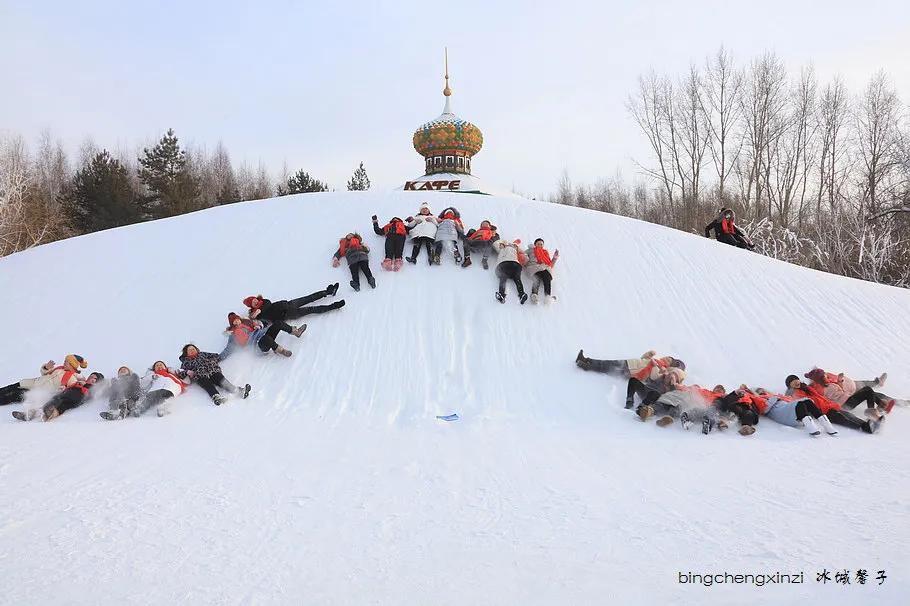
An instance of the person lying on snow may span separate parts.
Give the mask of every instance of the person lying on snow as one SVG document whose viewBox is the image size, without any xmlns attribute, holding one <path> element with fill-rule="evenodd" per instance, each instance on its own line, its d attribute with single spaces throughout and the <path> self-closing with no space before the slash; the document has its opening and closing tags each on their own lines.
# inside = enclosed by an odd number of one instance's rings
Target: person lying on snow
<svg viewBox="0 0 910 606">
<path fill-rule="evenodd" d="M 250 346 L 258 347 L 260 352 L 265 353 L 272 351 L 289 358 L 293 353 L 278 344 L 275 340 L 280 329 L 277 325 L 244 318 L 231 311 L 228 315 L 228 326 L 225 331 L 228 335 L 228 342 L 219 357 L 222 361 L 239 348 Z M 307 324 L 303 324 L 297 329 L 300 334 L 306 329 Z"/>
<path fill-rule="evenodd" d="M 378 216 L 373 214 L 372 219 L 374 232 L 378 235 L 385 236 L 385 258 L 382 263 L 382 267 L 387 271 L 399 271 L 403 263 L 403 254 L 405 243 L 409 229 L 405 223 L 398 217 L 394 217 L 384 226 L 380 228 L 378 224 Z"/>
<path fill-rule="evenodd" d="M 748 390 L 747 386 L 741 385 L 739 389 L 732 391 L 720 399 L 717 405 L 720 411 L 736 417 L 741 426 L 739 432 L 742 436 L 755 434 L 755 427 L 758 423 L 761 416 L 769 408 L 765 398 Z"/>
<path fill-rule="evenodd" d="M 344 307 L 345 301 L 339 300 L 327 305 L 306 306 L 310 303 L 329 296 L 335 296 L 339 286 L 338 282 L 329 285 L 324 289 L 296 299 L 273 301 L 263 298 L 262 294 L 247 297 L 242 301 L 249 310 L 249 318 L 277 326 L 272 338 L 281 330 L 299 337 L 303 330 L 291 327 L 286 321 L 298 319 L 307 315 L 327 313 Z"/>
<path fill-rule="evenodd" d="M 583 350 L 580 350 L 576 358 L 576 365 L 584 370 L 590 370 L 626 379 L 634 377 L 643 380 L 647 378 L 658 380 L 661 375 L 660 371 L 672 366 L 675 358 L 668 356 L 657 358 L 655 350 L 650 350 L 644 353 L 640 358 L 620 360 L 605 360 L 588 358 L 584 356 Z"/>
<path fill-rule="evenodd" d="M 406 219 L 406 226 L 410 234 L 413 246 L 411 256 L 406 258 L 409 263 L 416 264 L 420 251 L 422 245 L 426 248 L 428 264 L 432 265 L 434 258 L 433 248 L 439 220 L 433 215 L 431 210 L 427 203 L 423 203 L 419 209 L 417 214 Z"/>
<path fill-rule="evenodd" d="M 155 362 L 146 374 L 140 381 L 139 390 L 142 395 L 134 406 L 126 411 L 121 410 L 101 411 L 100 416 L 107 420 L 119 420 L 128 416 L 139 417 L 152 407 L 156 408 L 157 416 L 161 417 L 169 413 L 168 401 L 182 394 L 188 386 L 179 376 L 179 371 L 168 368 L 165 362 L 159 360 Z"/>
<path fill-rule="evenodd" d="M 464 236 L 464 260 L 461 267 L 469 267 L 472 263 L 470 256 L 472 252 L 479 252 L 482 256 L 481 260 L 483 269 L 489 269 L 488 258 L 493 251 L 493 245 L 499 238 L 496 227 L 488 220 L 483 220 L 478 229 L 470 229 Z"/>
<path fill-rule="evenodd" d="M 360 291 L 360 272 L 365 276 L 370 287 L 375 289 L 376 283 L 369 266 L 369 248 L 363 243 L 360 235 L 355 232 L 348 234 L 339 241 L 339 247 L 333 257 L 332 266 L 337 268 L 340 264 L 340 260 L 343 256 L 347 261 L 352 278 L 350 285 L 356 291 Z"/>
<path fill-rule="evenodd" d="M 521 305 L 527 301 L 528 297 L 524 290 L 521 276 L 522 268 L 528 259 L 520 249 L 521 241 L 517 239 L 511 242 L 500 239 L 493 244 L 493 249 L 498 253 L 495 273 L 499 280 L 499 285 L 495 295 L 496 299 L 501 303 L 505 303 L 506 295 L 505 289 L 507 280 L 511 280 L 515 283 Z"/>
<path fill-rule="evenodd" d="M 542 283 L 544 290 L 545 302 L 556 302 L 556 297 L 551 293 L 554 267 L 559 257 L 559 252 L 557 248 L 551 258 L 549 251 L 544 246 L 543 238 L 537 238 L 532 246 L 526 252 L 528 262 L 526 269 L 532 277 L 532 284 L 531 299 L 532 303 L 537 303 L 539 289 Z"/>
<path fill-rule="evenodd" d="M 435 237 L 434 262 L 437 266 L 441 264 L 441 255 L 445 245 L 451 243 L 456 264 L 462 263 L 462 258 L 459 248 L 459 241 L 463 239 L 464 235 L 464 230 L 459 211 L 453 207 L 448 207 L 442 211 L 439 216 L 439 222 Z"/>
<path fill-rule="evenodd" d="M 720 399 L 727 394 L 723 385 L 718 385 L 709 390 L 698 385 L 687 386 L 678 384 L 674 388 L 656 396 L 652 395 L 648 403 L 642 402 L 637 411 L 640 418 L 644 421 L 655 413 L 663 415 L 657 421 L 657 426 L 664 427 L 671 425 L 675 418 L 679 418 L 680 422 L 684 429 L 688 430 L 696 423 L 702 423 L 702 433 L 708 434 L 716 427 L 722 430 L 727 428 L 727 423 L 721 416 L 717 406 Z"/>
<path fill-rule="evenodd" d="M 49 421 L 80 405 L 85 402 L 92 387 L 104 379 L 103 373 L 93 372 L 86 379 L 76 381 L 55 396 L 42 407 L 41 412 L 43 421 Z M 21 421 L 30 421 L 37 416 L 38 409 L 31 409 L 25 412 L 13 411 L 12 416 Z"/>
<path fill-rule="evenodd" d="M 814 368 L 803 376 L 811 380 L 811 385 L 816 386 L 825 397 L 841 405 L 843 409 L 851 410 L 864 401 L 867 406 L 864 414 L 876 421 L 882 421 L 885 414 L 890 413 L 895 404 L 895 400 L 875 391 L 872 386 L 877 381 L 863 381 L 857 382 L 841 373 L 837 375 L 826 372 L 819 368 Z"/>
<path fill-rule="evenodd" d="M 803 398 L 809 398 L 832 423 L 855 429 L 859 429 L 870 434 L 875 433 L 879 427 L 879 422 L 872 419 L 862 420 L 844 409 L 837 403 L 824 396 L 818 385 L 810 386 L 805 384 L 795 375 L 789 375 L 785 381 L 787 388 L 785 395 Z"/>
<path fill-rule="evenodd" d="M 625 409 L 633 408 L 635 395 L 639 396 L 641 402 L 636 412 L 643 422 L 655 414 L 655 409 L 653 405 L 663 394 L 681 387 L 686 375 L 684 362 L 674 359 L 670 365 L 664 368 L 656 364 L 651 367 L 647 366 L 634 376 L 630 377 L 627 386 L 627 393 Z"/>
<path fill-rule="evenodd" d="M 8 405 L 22 403 L 25 399 L 27 392 L 31 390 L 60 391 L 84 379 L 78 373 L 80 369 L 85 369 L 88 365 L 84 358 L 76 354 L 70 354 L 65 357 L 63 366 L 56 366 L 54 361 L 50 360 L 40 367 L 40 377 L 24 379 L 0 389 L 0 405 Z"/>
<path fill-rule="evenodd" d="M 140 382 L 139 376 L 131 371 L 129 367 L 123 366 L 118 369 L 116 377 L 111 381 L 108 392 L 109 410 L 101 413 L 102 418 L 114 417 L 122 418 L 135 412 L 141 395 Z"/>
<path fill-rule="evenodd" d="M 717 217 L 705 227 L 705 237 L 710 238 L 710 232 L 714 231 L 717 241 L 730 245 L 742 248 L 752 249 L 754 246 L 746 234 L 735 225 L 735 215 L 732 209 L 722 207 L 719 211 Z"/>
<path fill-rule="evenodd" d="M 763 388 L 756 388 L 755 393 L 766 400 L 767 408 L 764 412 L 765 416 L 780 424 L 797 428 L 803 428 L 813 437 L 819 436 L 823 428 L 828 435 L 837 435 L 837 431 L 833 427 L 829 419 L 810 398 L 773 393 Z"/>
<path fill-rule="evenodd" d="M 218 392 L 218 386 L 229 393 L 239 395 L 244 399 L 248 397 L 251 387 L 248 383 L 243 387 L 236 387 L 225 378 L 220 367 L 220 358 L 219 354 L 208 352 L 202 352 L 193 344 L 188 344 L 183 347 L 180 358 L 182 374 L 187 377 L 204 389 L 209 395 L 215 405 L 220 405 L 226 401 L 226 397 Z"/>
</svg>

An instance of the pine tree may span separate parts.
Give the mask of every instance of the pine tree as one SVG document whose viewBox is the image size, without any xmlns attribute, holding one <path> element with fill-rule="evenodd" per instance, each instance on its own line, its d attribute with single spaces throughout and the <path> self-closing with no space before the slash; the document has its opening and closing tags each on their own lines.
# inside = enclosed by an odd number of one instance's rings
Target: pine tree
<svg viewBox="0 0 910 606">
<path fill-rule="evenodd" d="M 153 218 L 158 218 L 179 215 L 199 209 L 199 196 L 200 190 L 198 180 L 190 171 L 187 163 L 186 152 L 180 149 L 177 137 L 170 128 L 165 135 L 155 147 L 150 150 L 145 148 L 139 162 L 138 177 L 149 192 L 147 199 L 149 211 Z"/>
<path fill-rule="evenodd" d="M 80 233 L 87 233 L 139 222 L 142 217 L 141 201 L 131 184 L 127 169 L 104 149 L 92 158 L 88 164 L 76 172 L 65 198 L 65 212 L 71 225 Z"/>
<path fill-rule="evenodd" d="M 328 185 L 310 176 L 308 173 L 301 169 L 294 175 L 288 178 L 286 188 L 279 185 L 277 189 L 278 196 L 282 196 L 302 193 L 321 192 L 329 191 Z"/>
<path fill-rule="evenodd" d="M 361 162 L 358 169 L 355 170 L 351 178 L 347 183 L 347 189 L 350 191 L 364 191 L 370 189 L 370 180 L 364 167 L 362 162 Z"/>
</svg>

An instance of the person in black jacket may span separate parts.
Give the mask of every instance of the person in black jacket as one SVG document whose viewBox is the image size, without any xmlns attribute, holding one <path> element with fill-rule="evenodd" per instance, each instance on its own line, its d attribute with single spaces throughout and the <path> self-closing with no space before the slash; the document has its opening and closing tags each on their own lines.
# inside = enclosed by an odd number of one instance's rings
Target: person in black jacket
<svg viewBox="0 0 910 606">
<path fill-rule="evenodd" d="M 261 294 L 247 297 L 242 301 L 249 310 L 249 318 L 265 323 L 270 323 L 273 329 L 268 334 L 273 340 L 281 330 L 298 337 L 306 330 L 302 327 L 293 327 L 286 322 L 290 320 L 294 320 L 310 314 L 320 314 L 342 308 L 346 303 L 343 299 L 327 305 L 306 306 L 307 304 L 328 296 L 334 296 L 338 291 L 339 283 L 330 284 L 326 289 L 295 299 L 274 301 L 264 298 Z"/>
<path fill-rule="evenodd" d="M 225 378 L 220 367 L 221 358 L 219 354 L 208 352 L 202 352 L 193 344 L 186 344 L 183 348 L 179 359 L 181 363 L 181 378 L 186 377 L 191 379 L 208 393 L 215 405 L 220 405 L 226 401 L 226 397 L 220 394 L 216 388 L 220 387 L 225 391 L 239 395 L 244 399 L 248 397 L 251 387 L 248 383 L 243 387 L 237 387 Z"/>
<path fill-rule="evenodd" d="M 378 235 L 385 236 L 385 258 L 381 266 L 388 271 L 396 271 L 400 270 L 403 264 L 403 255 L 406 239 L 410 229 L 400 217 L 394 217 L 383 227 L 379 227 L 377 215 L 373 215 L 372 219 L 374 232 Z"/>
<path fill-rule="evenodd" d="M 742 248 L 752 249 L 754 246 L 745 234 L 735 224 L 735 214 L 731 209 L 721 207 L 715 219 L 705 227 L 705 237 L 709 238 L 712 231 L 714 232 L 717 241 L 730 245 Z"/>
<path fill-rule="evenodd" d="M 83 381 L 79 381 L 57 394 L 42 407 L 42 421 L 49 421 L 68 411 L 81 405 L 87 398 L 92 387 L 104 379 L 103 373 L 93 372 Z M 30 421 L 37 416 L 37 410 L 33 409 L 25 413 L 16 410 L 12 414 L 13 418 L 23 421 Z"/>
</svg>

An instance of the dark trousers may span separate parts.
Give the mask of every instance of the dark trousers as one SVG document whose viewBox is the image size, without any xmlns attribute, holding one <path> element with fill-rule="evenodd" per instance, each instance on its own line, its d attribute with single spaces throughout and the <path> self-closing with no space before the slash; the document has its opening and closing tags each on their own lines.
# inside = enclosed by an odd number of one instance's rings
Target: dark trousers
<svg viewBox="0 0 910 606">
<path fill-rule="evenodd" d="M 551 293 L 551 289 L 552 275 L 549 270 L 543 270 L 535 273 L 534 276 L 535 280 L 532 289 L 532 294 L 537 294 L 541 283 L 543 286 L 545 295 L 549 296 Z"/>
<path fill-rule="evenodd" d="M 432 262 L 432 256 L 434 240 L 433 238 L 423 236 L 412 239 L 413 246 L 412 251 L 411 258 L 415 260 L 417 259 L 422 246 L 425 246 L 428 258 L 428 262 Z"/>
<path fill-rule="evenodd" d="M 385 254 L 386 258 L 394 260 L 402 258 L 406 239 L 406 235 L 402 234 L 390 234 L 386 236 L 385 245 Z"/>
<path fill-rule="evenodd" d="M 140 402 L 138 408 L 139 414 L 143 413 L 149 409 L 157 406 L 173 396 L 171 392 L 167 390 L 157 390 L 149 392 Z"/>
<path fill-rule="evenodd" d="M 516 261 L 505 261 L 498 264 L 496 269 L 496 273 L 499 278 L 499 293 L 505 295 L 505 287 L 508 280 L 514 281 L 519 295 L 525 294 L 521 278 L 522 266 Z"/>
<path fill-rule="evenodd" d="M 19 386 L 19 382 L 0 388 L 0 405 L 8 405 L 20 403 L 23 401 L 28 390 Z"/>
<path fill-rule="evenodd" d="M 859 404 L 865 401 L 867 405 L 867 408 L 873 409 L 882 402 L 883 398 L 880 394 L 876 393 L 870 386 L 864 386 L 852 394 L 842 406 L 848 410 L 852 410 Z"/>
<path fill-rule="evenodd" d="M 587 369 L 606 374 L 622 377 L 629 377 L 630 375 L 628 364 L 625 360 L 602 360 L 589 358 Z"/>
<path fill-rule="evenodd" d="M 353 283 L 359 287 L 360 281 L 359 274 L 361 271 L 369 282 L 373 280 L 373 276 L 368 264 L 368 260 L 365 259 L 356 263 L 349 265 Z"/>
<path fill-rule="evenodd" d="M 293 320 L 298 319 L 307 315 L 324 313 L 338 309 L 343 306 L 340 301 L 328 305 L 306 306 L 304 305 L 330 295 L 328 290 L 321 290 L 306 296 L 288 301 L 288 307 L 284 319 L 289 320 Z"/>
<path fill-rule="evenodd" d="M 482 258 L 488 258 L 492 249 L 491 241 L 464 239 L 464 254 L 465 258 L 470 258 L 470 254 L 473 252 L 482 252 Z"/>
<path fill-rule="evenodd" d="M 749 405 L 737 402 L 740 396 L 734 392 L 732 392 L 720 400 L 720 409 L 724 412 L 732 413 L 736 417 L 742 425 L 754 425 L 758 424 L 760 415 L 754 405 L 750 404 Z"/>
<path fill-rule="evenodd" d="M 259 349 L 263 352 L 267 352 L 271 350 L 275 350 L 278 346 L 276 340 L 278 333 L 282 329 L 273 324 L 267 328 L 265 333 L 259 338 L 258 345 Z"/>
<path fill-rule="evenodd" d="M 208 377 L 196 377 L 195 382 L 207 392 L 210 397 L 213 397 L 219 394 L 217 387 L 220 387 L 226 391 L 231 392 L 236 392 L 237 388 L 226 379 L 220 371 Z"/>
<path fill-rule="evenodd" d="M 871 425 L 868 420 L 864 420 L 843 409 L 832 409 L 827 414 L 830 421 L 835 424 L 855 429 L 859 429 L 867 433 L 872 433 Z"/>
<path fill-rule="evenodd" d="M 816 404 L 809 399 L 797 400 L 795 407 L 796 416 L 799 421 L 807 416 L 810 416 L 816 419 L 822 416 L 822 413 Z"/>
<path fill-rule="evenodd" d="M 55 408 L 61 414 L 82 404 L 84 400 L 84 396 L 79 390 L 71 389 L 67 389 L 53 397 L 44 407 L 45 417 L 47 417 L 49 410 Z"/>
<path fill-rule="evenodd" d="M 635 394 L 641 398 L 641 405 L 652 405 L 663 393 L 646 384 L 638 379 L 633 377 L 628 381 L 626 403 L 626 407 L 630 409 L 634 401 Z"/>
</svg>

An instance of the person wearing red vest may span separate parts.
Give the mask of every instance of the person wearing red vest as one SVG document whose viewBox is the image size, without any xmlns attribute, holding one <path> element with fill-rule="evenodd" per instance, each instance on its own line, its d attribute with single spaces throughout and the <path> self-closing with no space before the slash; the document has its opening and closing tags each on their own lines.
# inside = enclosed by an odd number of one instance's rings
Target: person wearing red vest
<svg viewBox="0 0 910 606">
<path fill-rule="evenodd" d="M 295 320 L 307 315 L 327 313 L 344 307 L 345 303 L 343 299 L 327 305 L 307 305 L 322 298 L 336 295 L 339 285 L 335 283 L 329 285 L 324 289 L 296 299 L 272 301 L 260 295 L 246 297 L 242 302 L 248 309 L 248 315 L 250 319 L 270 324 L 270 335 L 274 340 L 280 330 L 298 337 L 304 332 L 304 328 L 296 328 L 288 324 L 288 320 Z"/>
<path fill-rule="evenodd" d="M 818 386 L 810 386 L 805 384 L 795 375 L 789 375 L 785 381 L 787 387 L 786 396 L 808 397 L 832 423 L 855 429 L 859 429 L 869 434 L 876 433 L 880 423 L 871 419 L 863 420 L 849 412 L 842 409 L 840 405 L 826 397 Z"/>
<path fill-rule="evenodd" d="M 790 396 L 770 392 L 762 388 L 757 388 L 754 392 L 765 399 L 767 407 L 762 414 L 783 425 L 798 428 L 803 428 L 813 437 L 819 436 L 822 428 L 831 436 L 837 434 L 830 421 L 812 400 L 806 397 Z"/>
<path fill-rule="evenodd" d="M 710 232 L 713 230 L 715 234 L 715 238 L 720 242 L 741 248 L 746 248 L 751 249 L 755 247 L 745 234 L 735 224 L 735 215 L 732 209 L 722 207 L 718 213 L 717 217 L 705 227 L 705 237 L 710 237 Z"/>
<path fill-rule="evenodd" d="M 293 353 L 279 345 L 276 340 L 278 332 L 274 325 L 264 324 L 256 320 L 241 317 L 231 311 L 228 315 L 228 325 L 225 331 L 228 335 L 228 343 L 220 355 L 220 359 L 224 360 L 238 348 L 243 348 L 249 345 L 256 346 L 263 354 L 271 351 L 289 358 Z M 300 328 L 305 330 L 307 324 L 303 324 Z"/>
<path fill-rule="evenodd" d="M 376 288 L 376 282 L 369 266 L 369 247 L 364 244 L 360 235 L 355 232 L 348 234 L 339 241 L 339 247 L 333 256 L 332 267 L 339 267 L 342 256 L 347 261 L 352 278 L 350 285 L 356 291 L 360 291 L 360 273 L 363 274 L 371 288 Z"/>
<path fill-rule="evenodd" d="M 527 249 L 528 264 L 525 268 L 532 277 L 532 290 L 531 299 L 532 303 L 537 303 L 539 288 L 542 283 L 544 290 L 545 302 L 553 302 L 557 299 L 551 292 L 554 267 L 559 257 L 559 252 L 557 248 L 551 258 L 549 251 L 544 247 L 544 241 L 541 237 L 534 241 L 533 246 Z"/>
<path fill-rule="evenodd" d="M 696 423 L 702 423 L 702 433 L 706 435 L 712 432 L 716 428 L 722 430 L 727 428 L 726 422 L 721 417 L 717 406 L 726 393 L 724 385 L 716 385 L 711 391 L 696 384 L 691 386 L 681 385 L 663 394 L 655 401 L 654 406 L 667 415 L 657 420 L 657 425 L 663 427 L 671 425 L 674 417 L 679 417 L 680 422 L 684 429 L 688 430 Z"/>
<path fill-rule="evenodd" d="M 85 381 L 79 374 L 79 370 L 87 368 L 88 364 L 82 356 L 75 354 L 70 354 L 65 357 L 63 365 L 57 366 L 52 359 L 40 367 L 40 377 L 24 379 L 0 389 L 0 405 L 18 404 L 24 401 L 27 393 L 31 390 L 61 391 L 79 381 Z"/>
<path fill-rule="evenodd" d="M 72 409 L 81 405 L 87 398 L 91 388 L 104 379 L 103 373 L 93 372 L 85 380 L 76 382 L 56 395 L 42 407 L 42 421 L 49 421 Z M 24 413 L 20 411 L 13 411 L 12 416 L 21 421 L 30 421 L 37 416 L 37 410 L 33 409 Z"/>
<path fill-rule="evenodd" d="M 667 356 L 658 358 L 654 350 L 646 351 L 640 358 L 612 360 L 596 359 L 585 357 L 581 349 L 576 358 L 576 365 L 584 370 L 589 370 L 627 379 L 634 377 L 642 381 L 649 379 L 656 381 L 662 379 L 663 371 L 672 366 L 679 368 L 679 365 L 674 366 L 675 357 Z M 684 370 L 686 365 L 682 364 L 683 376 L 678 382 L 682 383 L 685 377 Z"/>
<path fill-rule="evenodd" d="M 378 235 L 385 237 L 385 258 L 382 264 L 383 269 L 387 271 L 399 271 L 403 263 L 403 253 L 407 235 L 410 229 L 400 217 L 394 217 L 383 227 L 379 227 L 377 215 L 373 215 L 372 219 L 374 232 Z"/>
<path fill-rule="evenodd" d="M 470 229 L 464 236 L 463 240 L 465 253 L 462 267 L 469 267 L 472 263 L 470 256 L 472 252 L 480 252 L 482 256 L 481 260 L 483 269 L 488 269 L 489 265 L 488 260 L 489 255 L 493 252 L 493 245 L 499 238 L 496 226 L 492 224 L 488 219 L 481 222 L 479 229 Z"/>
<path fill-rule="evenodd" d="M 863 381 L 857 382 L 841 373 L 837 375 L 830 373 L 816 367 L 803 375 L 812 381 L 812 385 L 817 386 L 825 396 L 841 405 L 843 409 L 852 410 L 861 403 L 865 402 L 867 406 L 864 414 L 874 420 L 879 421 L 883 419 L 885 414 L 890 413 L 896 400 L 874 390 L 872 385 L 878 384 L 874 381 Z"/>
<path fill-rule="evenodd" d="M 754 433 L 760 417 L 767 410 L 768 406 L 766 399 L 762 396 L 748 390 L 747 386 L 743 385 L 738 389 L 733 391 L 719 400 L 718 407 L 722 412 L 732 414 L 737 418 L 741 425 L 739 432 L 742 435 L 750 435 Z"/>
<path fill-rule="evenodd" d="M 651 378 L 651 370 L 647 367 L 628 380 L 625 409 L 631 409 L 634 404 L 634 399 L 636 395 L 641 398 L 641 402 L 636 411 L 641 420 L 645 421 L 655 413 L 655 403 L 661 395 L 680 387 L 685 377 L 685 364 L 680 360 L 674 360 L 671 364 L 664 367 L 659 366 L 658 362 L 654 360 L 655 368 L 660 368 L 655 378 Z"/>
</svg>

